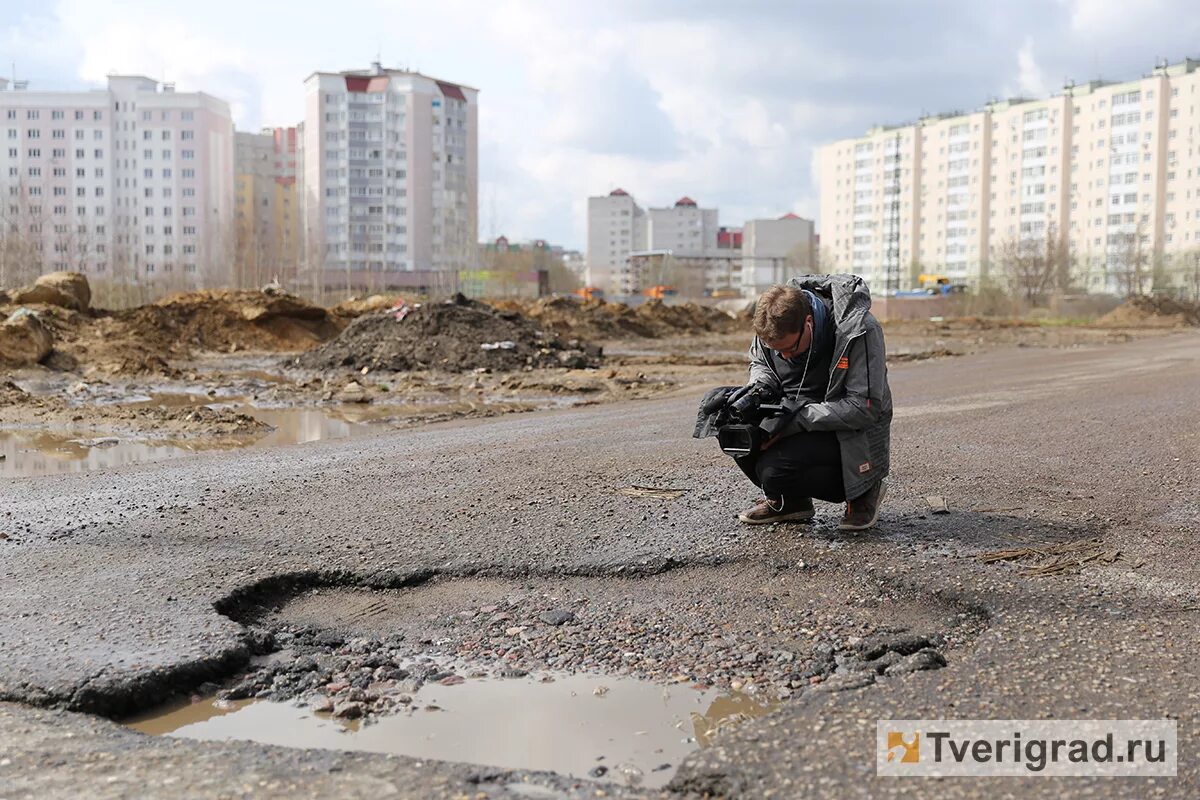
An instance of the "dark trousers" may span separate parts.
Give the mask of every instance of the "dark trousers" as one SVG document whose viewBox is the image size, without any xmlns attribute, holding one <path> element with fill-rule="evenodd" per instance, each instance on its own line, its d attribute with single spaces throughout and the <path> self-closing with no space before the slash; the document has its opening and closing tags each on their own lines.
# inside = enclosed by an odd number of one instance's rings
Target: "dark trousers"
<svg viewBox="0 0 1200 800">
<path fill-rule="evenodd" d="M 808 498 L 815 498 L 831 502 L 845 502 L 840 447 L 836 433 L 826 432 L 802 432 L 779 440 L 766 450 L 735 459 L 744 473 L 763 490 L 765 496 L 775 501 L 783 498 L 784 508 Z"/>
</svg>

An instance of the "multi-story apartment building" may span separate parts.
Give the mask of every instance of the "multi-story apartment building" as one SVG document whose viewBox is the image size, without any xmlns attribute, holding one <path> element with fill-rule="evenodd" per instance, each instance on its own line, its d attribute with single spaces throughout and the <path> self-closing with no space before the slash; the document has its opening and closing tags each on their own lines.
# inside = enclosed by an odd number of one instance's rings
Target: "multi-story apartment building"
<svg viewBox="0 0 1200 800">
<path fill-rule="evenodd" d="M 261 133 L 235 132 L 235 190 L 236 200 L 235 221 L 234 284 L 242 286 L 257 286 L 272 280 L 278 280 L 289 286 L 296 281 L 301 253 L 301 229 L 300 198 L 297 189 L 297 167 L 298 133 L 297 128 L 265 128 Z"/>
<path fill-rule="evenodd" d="M 740 288 L 743 296 L 757 296 L 775 284 L 783 283 L 795 275 L 811 272 L 816 264 L 816 246 L 813 221 L 788 213 L 776 219 L 756 219 L 747 221 L 743 228 L 741 253 Z"/>
<path fill-rule="evenodd" d="M 616 188 L 606 196 L 588 197 L 588 233 L 586 257 L 585 283 L 616 295 L 628 295 L 636 292 L 636 276 L 630 262 L 630 253 L 646 249 L 647 228 L 645 212 L 625 190 Z"/>
<path fill-rule="evenodd" d="M 138 76 L 109 76 L 106 89 L 80 92 L 30 91 L 25 83 L 0 82 L 0 123 L 4 130 L 0 156 L 0 212 L 3 222 L 0 252 L 0 284 L 12 285 L 44 271 L 70 269 L 84 272 L 95 281 L 139 287 L 190 287 L 228 284 L 232 238 L 233 128 L 228 104 L 205 94 L 176 92 L 173 85 Z"/>
<path fill-rule="evenodd" d="M 660 257 L 667 254 L 677 260 L 730 260 L 728 249 L 718 248 L 718 209 L 702 209 L 691 198 L 682 197 L 673 206 L 643 210 L 627 192 L 619 188 L 604 196 L 590 197 L 588 203 L 588 236 L 586 282 L 618 296 L 634 295 L 643 287 L 642 270 L 649 254 Z M 729 264 L 721 266 L 714 263 L 707 270 L 706 282 L 725 280 L 728 285 Z"/>
<path fill-rule="evenodd" d="M 651 250 L 670 251 L 676 258 L 701 258 L 714 255 L 717 249 L 718 223 L 718 210 L 700 208 L 694 200 L 685 196 L 676 201 L 673 206 L 661 208 L 649 208 L 647 216 L 647 248 Z"/>
<path fill-rule="evenodd" d="M 332 73 L 316 72 L 306 80 L 306 106 L 303 130 L 303 215 L 308 266 L 322 272 L 324 285 L 352 290 L 391 288 L 445 289 L 454 285 L 456 272 L 472 262 L 476 250 L 478 187 L 478 90 L 405 70 L 384 69 L 376 62 L 370 70 Z"/>
<path fill-rule="evenodd" d="M 1200 269 L 1200 61 L 1158 65 L 1147 77 L 1118 83 L 1069 84 L 1056 97 L 991 102 L 978 111 L 924 118 L 911 125 L 874 128 L 864 137 L 832 143 L 818 152 L 823 241 L 822 269 L 855 271 L 877 287 L 886 287 L 888 261 L 899 261 L 900 288 L 912 287 L 918 273 L 938 273 L 973 285 L 996 277 L 1006 253 L 1023 243 L 1040 242 L 1059 249 L 1073 287 L 1097 292 L 1184 291 Z"/>
</svg>

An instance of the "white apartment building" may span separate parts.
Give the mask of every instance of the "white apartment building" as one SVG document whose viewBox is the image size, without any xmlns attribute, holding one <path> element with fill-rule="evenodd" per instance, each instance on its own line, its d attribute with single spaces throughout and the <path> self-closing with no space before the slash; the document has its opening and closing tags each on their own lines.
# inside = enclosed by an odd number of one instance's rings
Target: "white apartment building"
<svg viewBox="0 0 1200 800">
<path fill-rule="evenodd" d="M 306 104 L 301 153 L 304 226 L 309 268 L 322 271 L 324 285 L 354 290 L 392 288 L 444 289 L 453 285 L 457 271 L 472 263 L 477 241 L 478 165 L 478 90 L 405 70 L 384 69 L 377 62 L 370 70 L 312 74 L 305 82 Z"/>
<path fill-rule="evenodd" d="M 729 253 L 718 248 L 718 209 L 702 209 L 689 197 L 680 198 L 673 206 L 643 210 L 627 192 L 619 188 L 604 196 L 590 197 L 588 201 L 588 238 L 586 280 L 588 285 L 596 286 L 613 295 L 624 296 L 635 294 L 642 289 L 637 256 L 669 254 L 673 259 L 716 259 Z M 729 267 L 712 264 L 707 282 L 719 281 L 721 276 L 728 278 Z"/>
<path fill-rule="evenodd" d="M 227 284 L 232 241 L 233 179 L 233 128 L 228 104 L 206 94 L 176 92 L 173 85 L 138 76 L 109 76 L 107 89 L 76 92 L 30 90 L 25 82 L 0 81 L 0 124 L 3 128 L 0 167 L 0 286 L 17 284 L 45 271 L 72 269 L 87 273 L 94 281 L 177 288 Z"/>
<path fill-rule="evenodd" d="M 625 190 L 616 188 L 606 196 L 588 197 L 588 234 L 586 254 L 585 284 L 615 295 L 629 295 L 635 292 L 636 278 L 629 259 L 631 252 L 645 250 L 647 229 L 645 212 Z"/>
<path fill-rule="evenodd" d="M 898 251 L 901 288 L 910 288 L 919 273 L 938 273 L 973 285 L 994 276 L 1001 253 L 1015 241 L 1065 238 L 1073 256 L 1073 286 L 1092 292 L 1129 292 L 1130 258 L 1144 259 L 1147 279 L 1142 289 L 1184 290 L 1200 273 L 1200 61 L 1159 65 L 1146 77 L 1118 83 L 1068 84 L 1059 96 L 988 103 L 979 111 L 927 117 L 911 125 L 873 129 L 864 137 L 831 143 L 818 152 L 822 227 L 822 269 L 859 273 L 874 287 L 885 288 L 889 249 Z"/>
<path fill-rule="evenodd" d="M 647 216 L 647 250 L 670 251 L 676 258 L 701 258 L 715 255 L 717 248 L 718 226 L 718 210 L 700 208 L 694 200 L 685 196 L 676 201 L 671 207 L 649 209 Z"/>
<path fill-rule="evenodd" d="M 816 264 L 816 241 L 813 221 L 789 213 L 775 219 L 756 219 L 747 221 L 742 229 L 741 252 L 740 288 L 744 297 L 757 296 L 775 284 L 780 284 L 797 275 L 811 272 Z"/>
</svg>

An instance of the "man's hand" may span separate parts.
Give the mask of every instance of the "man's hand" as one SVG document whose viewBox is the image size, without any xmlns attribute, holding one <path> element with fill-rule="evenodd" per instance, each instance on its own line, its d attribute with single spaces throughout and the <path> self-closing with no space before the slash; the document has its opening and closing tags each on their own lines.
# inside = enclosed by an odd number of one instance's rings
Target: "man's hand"
<svg viewBox="0 0 1200 800">
<path fill-rule="evenodd" d="M 736 389 L 729 393 L 726 400 L 726 405 L 732 405 L 745 396 L 757 388 L 761 384 L 755 383 L 751 383 Z"/>
<path fill-rule="evenodd" d="M 741 388 L 730 388 L 723 392 L 719 392 L 713 395 L 701 408 L 701 412 L 706 415 L 709 415 L 719 411 L 724 408 L 729 404 L 729 398 L 736 392 L 741 391 Z"/>
</svg>

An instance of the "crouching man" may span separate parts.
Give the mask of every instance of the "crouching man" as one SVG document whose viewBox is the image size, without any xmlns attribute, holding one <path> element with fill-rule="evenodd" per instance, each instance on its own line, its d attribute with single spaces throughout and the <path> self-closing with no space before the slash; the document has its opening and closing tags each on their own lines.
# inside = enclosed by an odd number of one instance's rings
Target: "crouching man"
<svg viewBox="0 0 1200 800">
<path fill-rule="evenodd" d="M 750 349 L 749 384 L 716 399 L 727 408 L 736 403 L 744 412 L 748 397 L 767 399 L 773 414 L 760 419 L 748 445 L 731 450 L 739 467 L 764 492 L 764 498 L 738 518 L 748 524 L 811 520 L 815 515 L 812 498 L 847 504 L 839 529 L 853 532 L 873 527 L 878 519 L 889 462 L 892 401 L 887 379 L 883 331 L 870 311 L 870 292 L 861 278 L 850 275 L 821 275 L 796 277 L 786 285 L 772 287 L 758 299 L 753 319 L 755 336 Z M 706 397 L 710 409 L 716 405 Z"/>
</svg>

